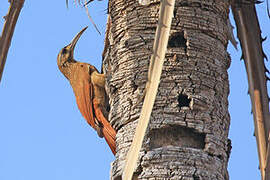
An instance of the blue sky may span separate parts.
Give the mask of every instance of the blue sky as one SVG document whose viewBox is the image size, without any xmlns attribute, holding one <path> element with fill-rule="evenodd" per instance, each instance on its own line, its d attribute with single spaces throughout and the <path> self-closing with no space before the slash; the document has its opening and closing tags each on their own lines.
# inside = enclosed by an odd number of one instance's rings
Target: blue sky
<svg viewBox="0 0 270 180">
<path fill-rule="evenodd" d="M 63 46 L 67 45 L 77 32 L 88 25 L 89 27 L 78 43 L 75 53 L 75 58 L 90 63 L 100 69 L 101 63 L 101 54 L 103 50 L 103 37 L 106 27 L 106 9 L 107 1 L 99 1 L 91 3 L 90 10 L 92 16 L 102 33 L 102 37 L 97 33 L 91 24 L 84 10 L 76 6 L 70 1 L 69 9 L 66 9 L 65 0 L 58 1 L 26 1 L 19 18 L 9 52 L 0 88 L 0 111 L 1 115 L 0 126 L 0 180 L 57 180 L 61 179 L 70 180 L 109 179 L 110 164 L 114 158 L 104 140 L 99 138 L 91 127 L 87 125 L 77 108 L 72 90 L 68 82 L 58 70 L 56 62 L 56 58 L 59 51 Z M 247 94 L 248 88 L 246 74 L 243 61 L 240 61 L 241 51 L 236 51 L 230 44 L 228 49 L 232 58 L 232 63 L 229 71 L 230 85 L 229 108 L 231 115 L 230 137 L 232 141 L 233 147 L 228 169 L 232 180 L 241 179 L 260 179 L 255 137 L 253 137 L 254 127 L 249 96 Z M 257 7 L 264 37 L 270 35 L 270 22 L 266 15 L 266 8 L 264 4 Z M 7 12 L 9 4 L 6 0 L 0 5 L 0 17 L 4 16 Z M 270 58 L 270 39 L 264 43 L 264 49 Z M 4 20 L 0 19 L 0 28 L 2 28 Z"/>
</svg>

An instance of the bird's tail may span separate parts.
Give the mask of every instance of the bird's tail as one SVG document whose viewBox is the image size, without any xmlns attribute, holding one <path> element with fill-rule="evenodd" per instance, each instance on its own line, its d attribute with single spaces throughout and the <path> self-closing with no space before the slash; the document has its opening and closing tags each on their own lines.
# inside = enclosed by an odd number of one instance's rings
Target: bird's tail
<svg viewBox="0 0 270 180">
<path fill-rule="evenodd" d="M 98 121 L 103 125 L 103 129 L 102 127 L 104 137 L 112 152 L 115 156 L 116 150 L 116 141 L 115 143 L 116 136 L 116 132 L 115 130 L 107 120 L 104 116 L 101 110 L 101 109 L 98 104 L 97 104 L 94 99 L 93 103 L 96 117 Z"/>
<path fill-rule="evenodd" d="M 102 124 L 104 125 L 103 132 L 104 137 L 111 150 L 114 155 L 115 155 L 116 151 L 116 144 L 115 142 L 116 132 L 108 122 L 106 123 L 108 124 Z"/>
</svg>

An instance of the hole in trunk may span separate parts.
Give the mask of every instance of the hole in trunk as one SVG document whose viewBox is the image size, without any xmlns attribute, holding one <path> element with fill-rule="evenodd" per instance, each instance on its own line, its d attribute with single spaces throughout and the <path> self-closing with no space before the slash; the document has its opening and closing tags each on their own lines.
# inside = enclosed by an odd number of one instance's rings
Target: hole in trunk
<svg viewBox="0 0 270 180">
<path fill-rule="evenodd" d="M 168 48 L 180 47 L 184 47 L 186 49 L 187 46 L 186 45 L 187 40 L 184 37 L 184 33 L 183 31 L 181 32 L 177 32 L 172 34 L 169 39 L 168 44 Z"/>
<path fill-rule="evenodd" d="M 203 149 L 205 145 L 205 134 L 196 132 L 191 128 L 184 127 L 177 125 L 172 126 L 160 129 L 155 129 L 151 130 L 149 135 L 150 139 L 150 147 L 151 149 L 173 145 L 171 146 L 186 147 L 199 149 Z"/>
<path fill-rule="evenodd" d="M 191 99 L 186 95 L 181 93 L 180 95 L 179 93 L 178 100 L 178 105 L 180 108 L 185 107 L 190 107 L 190 105 Z"/>
</svg>

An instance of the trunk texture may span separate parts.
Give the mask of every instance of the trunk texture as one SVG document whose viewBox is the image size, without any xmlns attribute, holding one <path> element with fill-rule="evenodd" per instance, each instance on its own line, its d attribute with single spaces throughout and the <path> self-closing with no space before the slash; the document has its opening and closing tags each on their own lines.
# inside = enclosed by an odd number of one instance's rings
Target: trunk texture
<svg viewBox="0 0 270 180">
<path fill-rule="evenodd" d="M 228 42 L 227 22 L 229 10 L 229 2 L 220 0 L 178 0 L 175 5 L 175 9 L 166 56 L 162 73 L 160 85 L 148 128 L 133 179 L 170 179 L 197 180 L 201 179 L 218 180 L 228 179 L 227 166 L 230 150 L 230 142 L 228 138 L 228 132 L 230 121 L 228 110 L 228 101 L 229 87 L 227 70 L 230 65 L 230 57 L 226 50 Z M 110 98 L 110 108 L 109 120 L 117 132 L 116 140 L 117 146 L 116 160 L 112 164 L 111 179 L 120 180 L 128 151 L 132 141 L 142 104 L 136 105 L 141 96 L 147 80 L 147 71 L 152 51 L 160 4 L 159 0 L 152 0 L 150 5 L 145 7 L 139 5 L 137 0 L 109 0 L 109 15 L 112 21 L 107 32 L 108 36 L 107 47 L 103 55 L 103 69 L 107 77 L 106 88 Z"/>
</svg>

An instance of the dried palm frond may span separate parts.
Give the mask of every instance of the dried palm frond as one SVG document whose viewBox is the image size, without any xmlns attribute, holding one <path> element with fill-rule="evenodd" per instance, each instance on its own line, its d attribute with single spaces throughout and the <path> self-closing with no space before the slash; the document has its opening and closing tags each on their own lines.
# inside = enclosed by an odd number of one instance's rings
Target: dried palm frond
<svg viewBox="0 0 270 180">
<path fill-rule="evenodd" d="M 90 3 L 94 1 L 95 0 L 89 0 L 86 2 L 82 4 L 81 1 L 81 0 L 77 0 L 77 1 L 75 0 L 73 1 L 76 3 L 78 1 L 78 3 L 80 6 L 86 6 Z M 68 1 L 70 0 L 66 0 L 66 5 L 68 9 Z"/>
<path fill-rule="evenodd" d="M 96 25 L 93 20 L 91 16 L 90 15 L 87 5 L 90 1 L 94 1 L 93 0 L 89 0 L 87 3 L 86 0 L 85 1 L 85 2 L 84 6 L 86 10 L 86 14 L 87 13 L 89 19 L 93 25 L 100 35 L 101 35 L 101 33 Z"/>
<path fill-rule="evenodd" d="M 267 2 L 267 12 L 269 19 L 270 17 L 269 4 L 269 0 L 267 0 L 266 4 Z"/>
<path fill-rule="evenodd" d="M 85 0 L 84 3 L 80 0 L 74 0 L 74 3 L 77 3 L 78 1 L 79 6 L 84 7 L 86 10 L 87 15 L 89 19 L 93 25 L 95 29 L 96 29 L 99 34 L 101 34 L 101 33 L 98 28 L 97 26 L 90 15 L 87 5 L 95 0 Z M 68 9 L 68 4 L 69 0 L 66 0 L 66 5 Z"/>
</svg>

